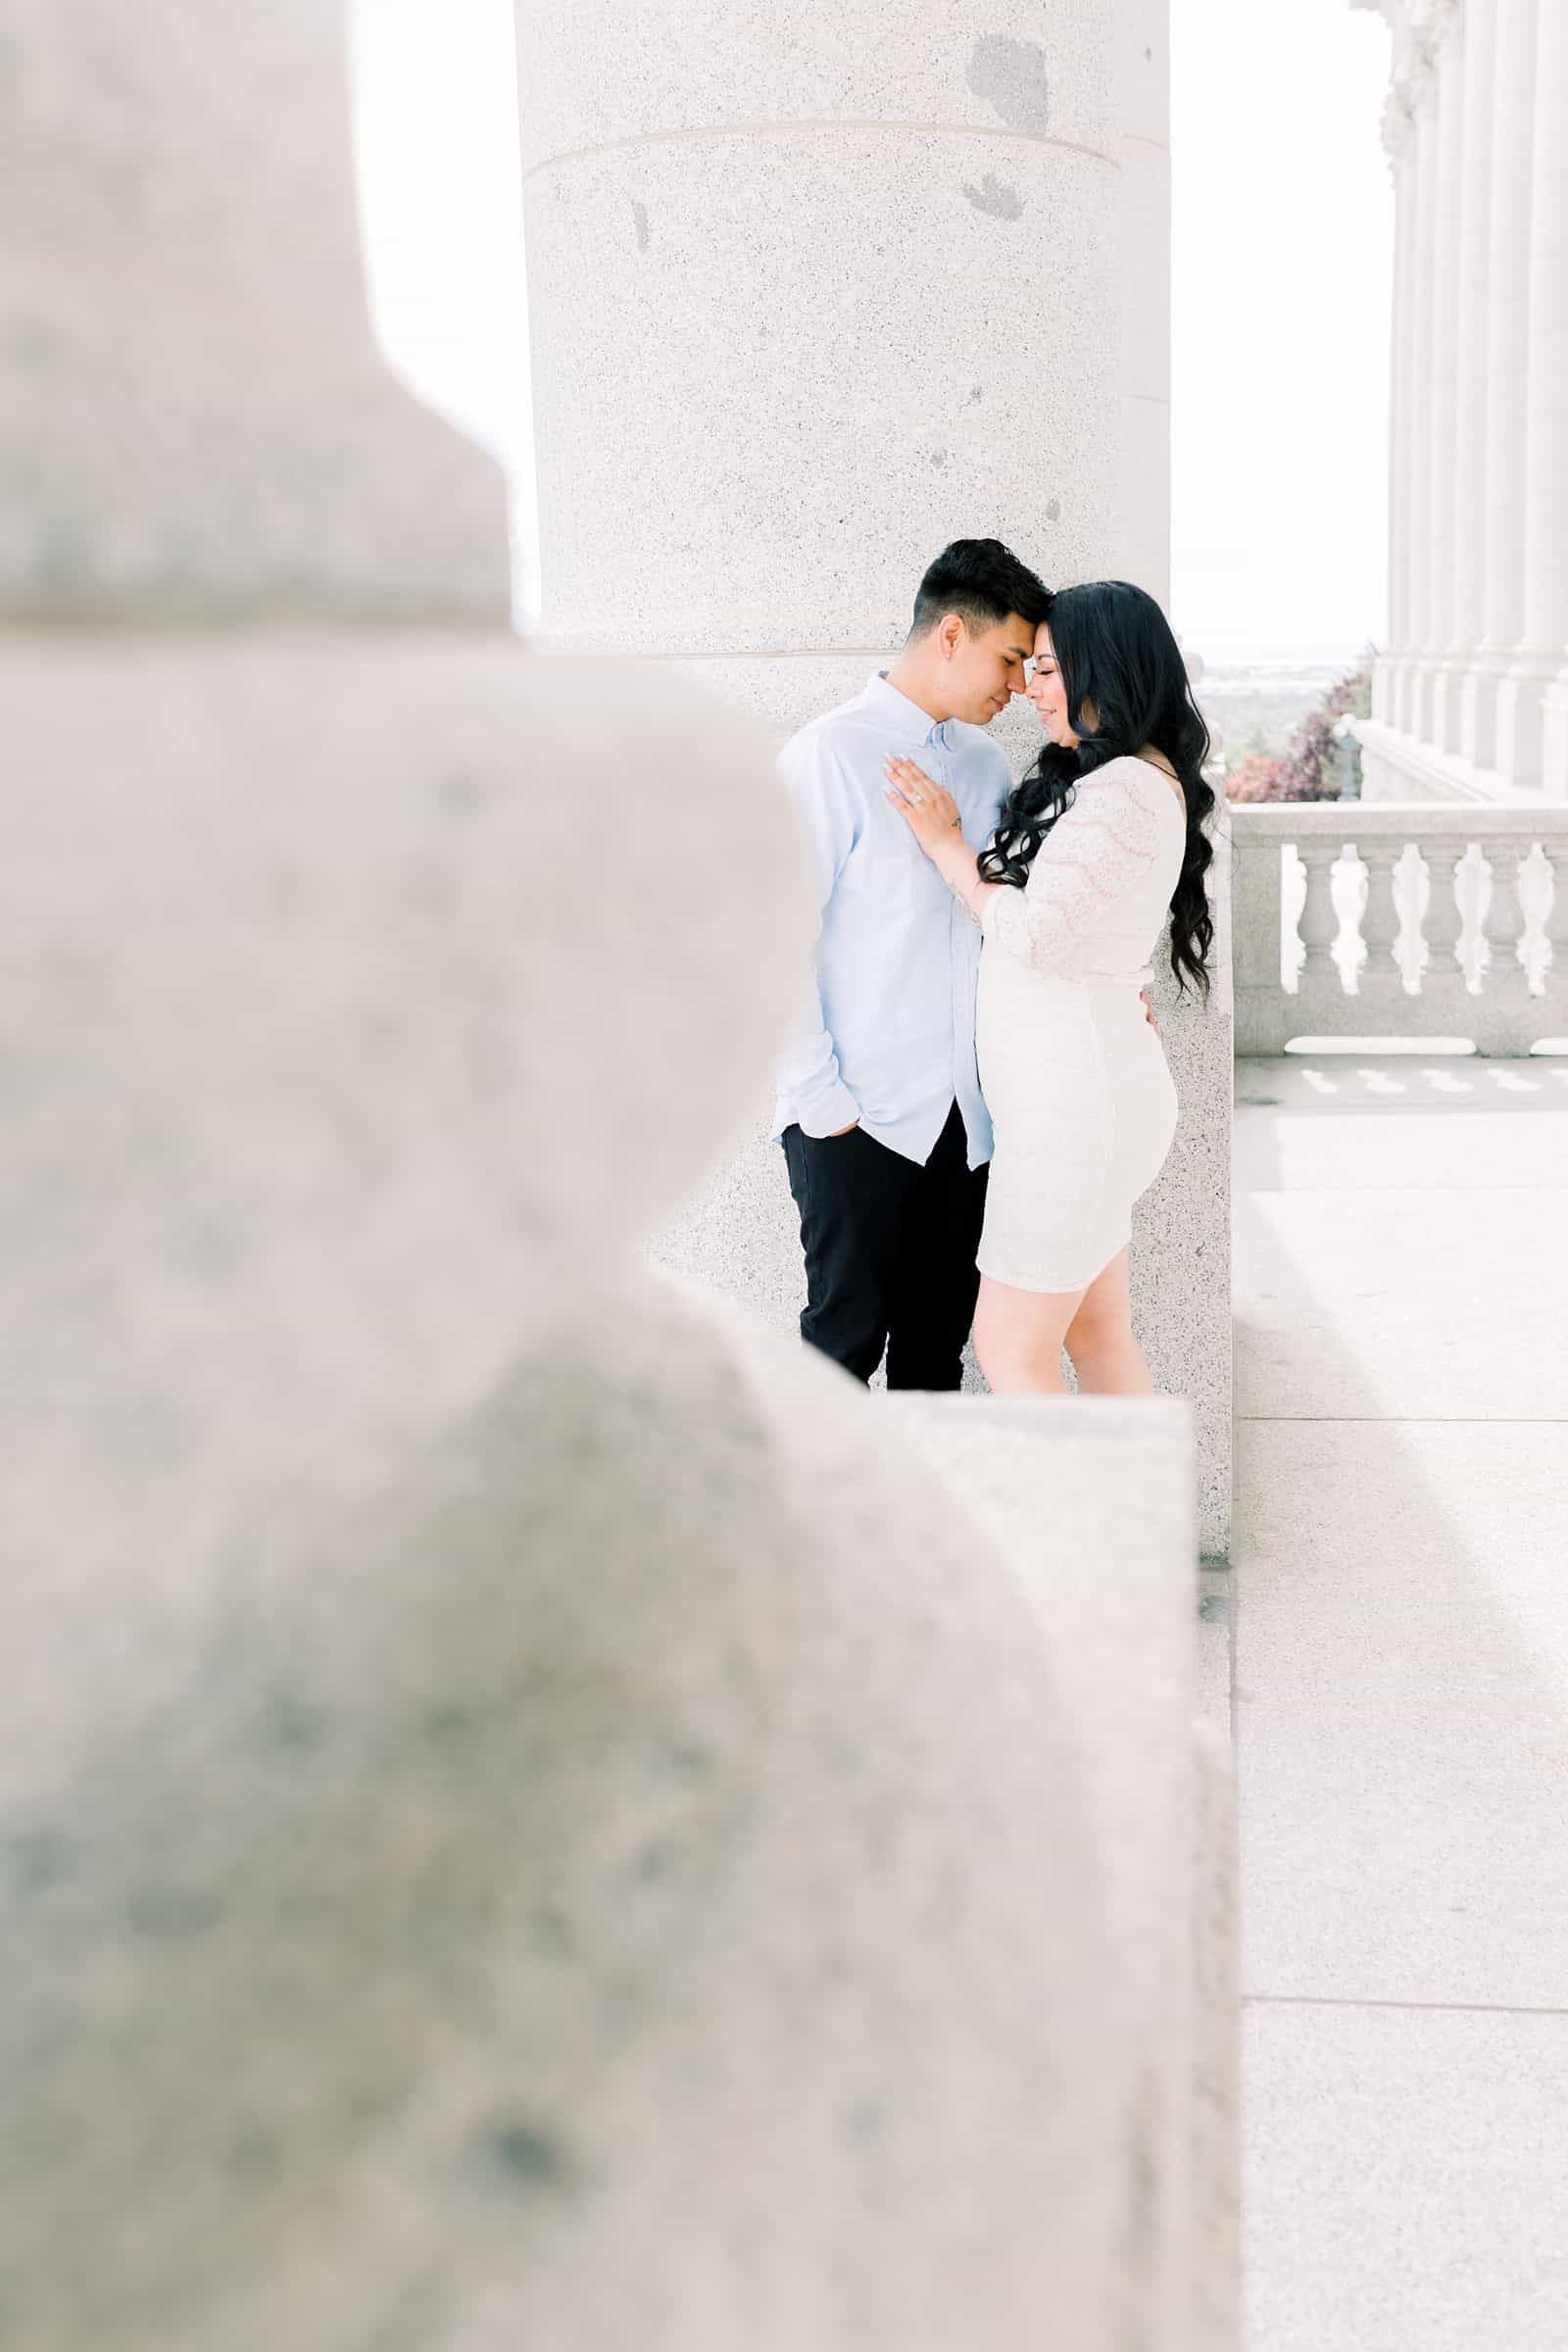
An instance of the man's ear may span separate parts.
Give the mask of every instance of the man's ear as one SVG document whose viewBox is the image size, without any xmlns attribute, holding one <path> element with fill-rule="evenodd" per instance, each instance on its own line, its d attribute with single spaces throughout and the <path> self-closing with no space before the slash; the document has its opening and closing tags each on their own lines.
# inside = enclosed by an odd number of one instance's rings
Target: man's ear
<svg viewBox="0 0 1568 2352">
<path fill-rule="evenodd" d="M 945 614 L 938 625 L 937 636 L 940 649 L 945 659 L 952 659 L 960 646 L 965 634 L 964 621 L 956 612 Z"/>
</svg>

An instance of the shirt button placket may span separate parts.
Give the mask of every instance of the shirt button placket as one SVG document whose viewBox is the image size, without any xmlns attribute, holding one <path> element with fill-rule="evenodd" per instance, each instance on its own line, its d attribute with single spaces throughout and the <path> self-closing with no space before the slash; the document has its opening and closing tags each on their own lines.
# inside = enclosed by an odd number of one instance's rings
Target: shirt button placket
<svg viewBox="0 0 1568 2352">
<path fill-rule="evenodd" d="M 953 1095 L 962 1113 L 967 1090 L 963 1045 L 968 1004 L 968 970 L 967 944 L 958 926 L 968 920 L 960 908 L 956 894 L 949 895 L 950 1010 L 950 1065 Z M 932 741 L 940 760 L 938 779 L 957 802 L 953 779 L 945 723 L 934 731 Z"/>
</svg>

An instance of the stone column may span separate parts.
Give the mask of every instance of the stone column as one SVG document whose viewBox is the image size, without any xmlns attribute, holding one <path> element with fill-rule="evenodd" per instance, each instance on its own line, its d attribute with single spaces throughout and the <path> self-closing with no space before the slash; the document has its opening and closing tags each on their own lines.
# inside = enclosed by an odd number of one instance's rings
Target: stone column
<svg viewBox="0 0 1568 2352">
<path fill-rule="evenodd" d="M 1395 188 L 1396 227 L 1391 334 L 1390 404 L 1390 492 L 1388 547 L 1388 650 L 1374 662 L 1373 716 L 1384 724 L 1396 724 L 1409 660 L 1409 556 L 1406 520 L 1411 497 L 1411 424 L 1413 398 L 1411 352 L 1417 238 L 1417 137 L 1407 72 L 1396 70 L 1384 111 L 1383 129 Z"/>
<path fill-rule="evenodd" d="M 1461 695 L 1460 747 L 1465 758 L 1480 768 L 1503 768 L 1495 722 L 1500 683 L 1524 627 L 1525 395 L 1528 353 L 1535 58 L 1539 0 L 1494 0 L 1489 230 L 1485 479 L 1487 519 L 1483 631 Z"/>
<path fill-rule="evenodd" d="M 1408 302 L 1408 379 L 1410 392 L 1402 513 L 1397 519 L 1402 548 L 1400 571 L 1405 584 L 1404 661 L 1397 675 L 1393 724 L 1405 734 L 1419 734 L 1421 656 L 1429 635 L 1430 584 L 1426 553 L 1431 522 L 1432 392 L 1435 316 L 1438 135 L 1435 64 L 1428 44 L 1418 35 L 1412 38 L 1409 74 L 1409 100 L 1413 122 L 1411 269 Z"/>
<path fill-rule="evenodd" d="M 1461 750 L 1465 686 L 1472 659 L 1484 633 L 1488 509 L 1487 464 L 1488 283 L 1493 138 L 1492 87 L 1494 47 L 1494 0 L 1466 0 L 1464 34 L 1459 247 L 1457 258 L 1457 380 L 1453 459 L 1454 502 L 1451 577 L 1451 624 L 1439 696 L 1438 745 L 1445 750 Z"/>
<path fill-rule="evenodd" d="M 1170 264 L 1169 41 L 1168 0 L 1133 0 L 1115 11 L 1118 47 L 1115 89 L 1120 172 L 1121 444 L 1113 533 L 1107 570 L 1145 586 L 1168 607 L 1170 523 Z"/>
<path fill-rule="evenodd" d="M 694 663 L 782 735 L 850 694 L 902 643 L 919 572 L 949 538 L 995 533 L 1055 583 L 1124 571 L 1164 592 L 1168 489 L 1166 0 L 1004 0 L 980 30 L 937 0 L 913 0 L 894 21 L 862 0 L 820 0 L 794 10 L 706 0 L 645 0 L 633 17 L 610 0 L 528 0 L 516 12 L 541 530 L 542 636 L 553 645 Z M 1135 1236 L 1135 1268 L 1157 1383 L 1199 1400 L 1204 1548 L 1223 1549 L 1229 1477 L 1228 1194 L 1229 1064 L 1228 910 L 1219 892 L 1212 1010 L 1162 998 L 1158 1012 L 1185 1109 L 1178 1146 Z M 800 1250 L 776 1152 L 759 1141 L 670 1245 L 683 1267 L 789 1322 L 799 1310 Z M 1029 714 L 997 728 L 1019 769 L 1039 745 Z"/>
<path fill-rule="evenodd" d="M 1432 30 L 1436 71 L 1432 255 L 1428 299 L 1432 307 L 1426 479 L 1421 500 L 1424 529 L 1420 558 L 1425 575 L 1424 629 L 1410 732 L 1423 742 L 1439 741 L 1443 723 L 1443 666 L 1452 626 L 1455 420 L 1459 366 L 1457 281 L 1461 179 L 1460 142 L 1464 62 L 1462 25 L 1454 0 L 1437 0 Z"/>
<path fill-rule="evenodd" d="M 1531 342 L 1527 428 L 1529 491 L 1525 538 L 1525 653 L 1521 660 L 1550 669 L 1541 699 L 1535 777 L 1550 798 L 1568 800 L 1568 16 L 1559 0 L 1541 0 L 1538 37 L 1534 172 L 1534 220 L 1531 257 Z M 1534 675 L 1518 682 L 1513 704 L 1516 746 L 1533 724 L 1524 714 L 1537 684 Z"/>
<path fill-rule="evenodd" d="M 893 24 L 862 5 L 738 9 L 722 0 L 649 0 L 632 21 L 611 0 L 529 2 L 516 11 L 541 526 L 542 636 L 550 644 L 700 661 L 783 733 L 850 692 L 902 640 L 917 576 L 948 538 L 995 532 L 1054 582 L 1104 574 L 1132 554 L 1162 590 L 1168 483 L 1165 404 L 1164 0 L 1067 0 L 1048 12 L 1011 0 L 979 30 L 935 0 L 913 0 Z"/>
</svg>

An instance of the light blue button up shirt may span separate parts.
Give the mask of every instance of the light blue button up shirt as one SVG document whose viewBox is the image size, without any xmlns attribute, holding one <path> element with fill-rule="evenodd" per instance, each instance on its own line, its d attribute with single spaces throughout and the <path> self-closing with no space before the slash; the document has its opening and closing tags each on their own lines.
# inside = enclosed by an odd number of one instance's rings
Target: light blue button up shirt
<svg viewBox="0 0 1568 2352">
<path fill-rule="evenodd" d="M 858 1121 L 870 1137 L 914 1162 L 926 1163 L 956 1100 L 964 1124 L 970 1167 L 989 1161 L 993 1147 L 991 1122 L 980 1092 L 975 1052 L 975 1001 L 981 935 L 886 797 L 885 759 L 911 758 L 951 793 L 961 814 L 964 838 L 977 853 L 989 843 L 1011 779 L 1004 754 L 977 727 L 956 720 L 937 722 L 877 672 L 858 696 L 805 727 L 787 744 L 779 761 L 807 842 L 819 918 L 812 992 L 794 1023 L 779 1063 L 773 1134 L 797 1121 L 806 1135 L 820 1139 Z"/>
</svg>

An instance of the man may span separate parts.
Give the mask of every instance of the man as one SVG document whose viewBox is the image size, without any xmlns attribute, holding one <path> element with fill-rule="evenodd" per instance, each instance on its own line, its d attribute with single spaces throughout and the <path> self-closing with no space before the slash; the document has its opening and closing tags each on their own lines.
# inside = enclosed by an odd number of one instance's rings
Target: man
<svg viewBox="0 0 1568 2352">
<path fill-rule="evenodd" d="M 805 1250 L 808 1296 L 801 1335 L 865 1383 L 886 1354 L 890 1389 L 956 1390 L 979 1285 L 976 1262 L 993 1137 L 977 1075 L 974 1023 L 980 934 L 885 797 L 887 758 L 911 758 L 955 797 L 965 840 L 977 854 L 989 842 L 1011 780 L 1004 754 L 980 731 L 1023 689 L 1037 625 L 1048 613 L 1051 596 L 1041 580 L 997 540 L 957 540 L 941 553 L 920 581 L 909 637 L 892 669 L 874 675 L 858 696 L 799 731 L 780 759 L 808 843 L 820 916 L 813 992 L 781 1055 L 773 1134 L 782 1139 Z"/>
</svg>

